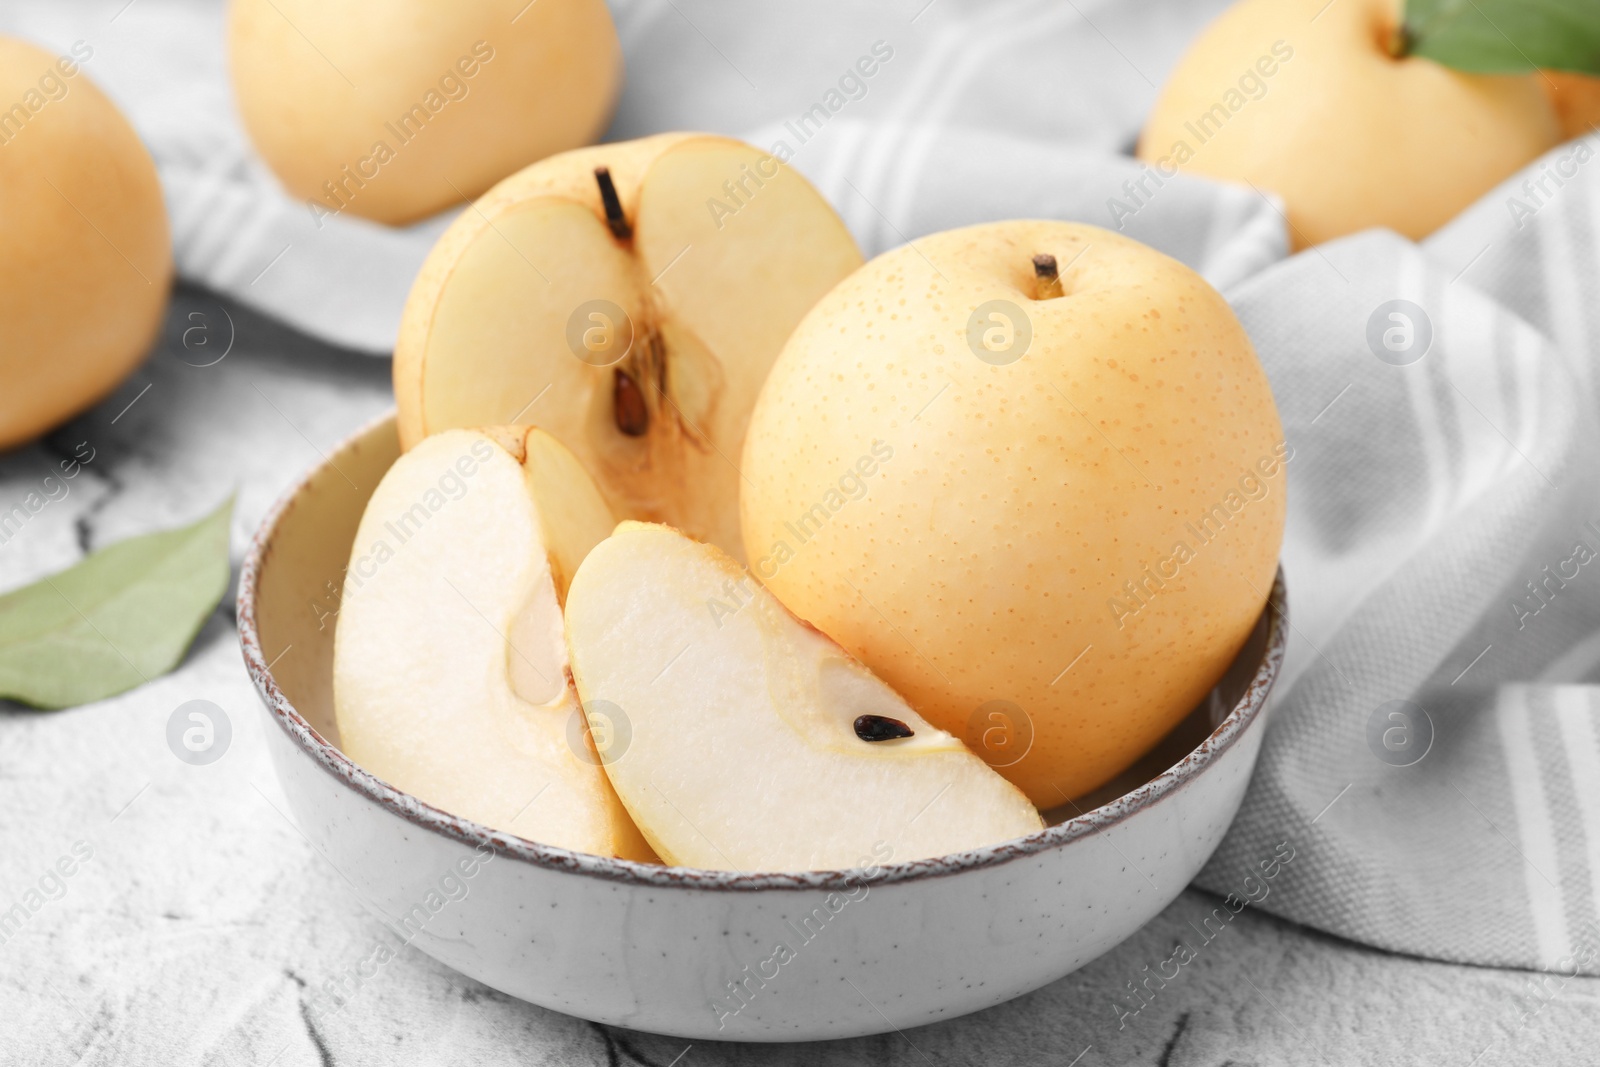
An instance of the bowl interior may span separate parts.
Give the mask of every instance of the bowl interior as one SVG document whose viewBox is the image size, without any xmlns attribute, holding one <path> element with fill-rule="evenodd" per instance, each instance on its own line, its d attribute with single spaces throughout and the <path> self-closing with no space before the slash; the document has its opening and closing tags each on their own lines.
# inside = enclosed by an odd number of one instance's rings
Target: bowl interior
<svg viewBox="0 0 1600 1067">
<path fill-rule="evenodd" d="M 262 654 L 279 689 L 314 730 L 333 747 L 340 745 L 332 693 L 333 644 L 341 593 L 352 544 L 368 500 L 400 452 L 395 420 L 391 414 L 368 425 L 336 449 L 281 506 L 282 511 L 265 522 L 257 538 L 266 538 L 255 598 L 257 632 Z"/>
<path fill-rule="evenodd" d="M 340 743 L 332 696 L 333 640 L 344 574 L 358 525 L 370 495 L 400 452 L 393 415 L 369 424 L 331 454 L 283 504 L 281 512 L 266 521 L 259 536 L 265 539 L 255 598 L 256 627 L 262 655 L 280 691 L 320 737 L 336 748 Z M 1271 609 L 1265 611 L 1232 666 L 1211 693 L 1164 739 L 1120 775 L 1093 792 L 1043 813 L 1048 824 L 1056 825 L 1123 796 L 1157 777 L 1195 750 L 1245 697 L 1267 654 L 1272 635 Z"/>
</svg>

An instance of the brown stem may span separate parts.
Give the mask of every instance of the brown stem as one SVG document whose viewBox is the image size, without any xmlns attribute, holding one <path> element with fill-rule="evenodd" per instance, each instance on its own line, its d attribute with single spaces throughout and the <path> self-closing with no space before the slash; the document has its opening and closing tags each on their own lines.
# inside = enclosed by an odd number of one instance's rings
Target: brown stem
<svg viewBox="0 0 1600 1067">
<path fill-rule="evenodd" d="M 1385 43 L 1387 52 L 1392 59 L 1403 59 L 1408 57 L 1415 47 L 1416 39 L 1410 28 L 1402 21 L 1392 28 Z"/>
<path fill-rule="evenodd" d="M 603 166 L 595 168 L 594 172 L 598 185 L 608 225 L 614 236 L 620 240 L 628 240 L 632 235 L 632 231 L 621 206 L 619 197 L 608 168 Z"/>
<path fill-rule="evenodd" d="M 618 369 L 614 372 L 613 395 L 614 419 L 619 432 L 631 437 L 643 436 L 648 430 L 649 415 L 644 394 L 637 382 L 625 371 Z"/>
<path fill-rule="evenodd" d="M 1063 296 L 1064 290 L 1059 276 L 1056 258 L 1049 254 L 1037 254 L 1032 259 L 1036 280 L 1036 300 L 1050 299 Z"/>
</svg>

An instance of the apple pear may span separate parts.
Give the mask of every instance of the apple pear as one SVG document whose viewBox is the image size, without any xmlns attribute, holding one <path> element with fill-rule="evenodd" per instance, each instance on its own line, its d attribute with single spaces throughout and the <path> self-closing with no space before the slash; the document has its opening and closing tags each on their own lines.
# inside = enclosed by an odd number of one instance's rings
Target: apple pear
<svg viewBox="0 0 1600 1067">
<path fill-rule="evenodd" d="M 1258 620 L 1272 584 L 1285 516 L 1283 435 L 1268 383 L 1246 333 L 1223 298 L 1190 268 L 1116 233 L 1061 221 L 1011 221 L 935 234 L 876 258 L 824 297 L 795 329 L 756 403 L 744 454 L 743 528 L 754 572 L 790 610 L 839 642 L 935 725 L 962 738 L 1043 809 L 1057 806 L 1108 781 L 1173 728 L 1220 679 Z"/>
<path fill-rule="evenodd" d="M 568 674 L 561 603 L 583 555 L 610 531 L 613 517 L 571 452 L 537 429 L 521 427 L 453 431 L 435 436 L 399 458 L 382 479 L 366 508 L 352 550 L 335 633 L 333 677 L 336 717 L 344 754 L 383 780 L 447 812 L 538 842 L 601 855 L 653 860 L 602 770 Z"/>
<path fill-rule="evenodd" d="M 1044 824 L 1027 799 L 949 734 L 932 726 L 891 689 L 827 637 L 801 622 L 726 554 L 666 526 L 626 521 L 588 554 L 569 588 L 566 619 L 573 677 L 589 717 L 612 722 L 612 738 L 602 752 L 606 771 L 645 837 L 666 862 L 711 869 L 790 871 L 862 867 L 864 857 L 908 861 L 990 845 L 1041 830 Z"/>
<path fill-rule="evenodd" d="M 860 253 L 836 214 L 806 181 L 780 160 L 738 141 L 709 135 L 669 134 L 576 150 L 538 163 L 500 184 L 455 222 L 432 250 L 407 301 L 393 367 L 402 448 L 444 428 L 535 422 L 578 455 L 619 517 L 667 522 L 741 557 L 738 520 L 739 458 L 751 405 L 788 332 L 815 300 L 861 263 Z"/>
<path fill-rule="evenodd" d="M 82 64 L 93 56 L 93 46 L 81 40 L 60 57 L 13 38 L 0 36 L 0 173 L 0 403 L 0 451 L 25 442 L 95 403 L 115 388 L 143 358 L 160 328 L 171 282 L 172 258 L 162 193 L 153 161 L 126 118 L 83 72 Z"/>
<path fill-rule="evenodd" d="M 1535 75 L 1474 75 L 1456 71 L 1424 58 L 1394 55 L 1399 0 L 1238 0 L 1194 41 L 1165 84 L 1141 135 L 1137 155 L 1156 172 L 1143 186 L 1146 195 L 1160 195 L 1155 183 L 1180 171 L 1249 184 L 1283 198 L 1294 246 L 1305 247 L 1371 227 L 1386 227 L 1416 240 L 1426 236 L 1562 138 L 1557 118 Z"/>
<path fill-rule="evenodd" d="M 596 140 L 608 123 L 620 90 L 622 60 L 617 36 L 604 0 L 396 0 L 377 6 L 352 0 L 232 0 L 228 31 L 229 69 L 242 122 L 260 154 L 292 195 L 306 201 L 317 218 L 344 212 L 390 225 L 413 221 L 485 192 L 492 184 L 536 160 Z"/>
<path fill-rule="evenodd" d="M 1575 138 L 1585 136 L 1600 126 L 1600 77 L 1581 73 L 1557 71 L 1543 71 L 1540 81 L 1556 110 L 1565 138 Z"/>
</svg>

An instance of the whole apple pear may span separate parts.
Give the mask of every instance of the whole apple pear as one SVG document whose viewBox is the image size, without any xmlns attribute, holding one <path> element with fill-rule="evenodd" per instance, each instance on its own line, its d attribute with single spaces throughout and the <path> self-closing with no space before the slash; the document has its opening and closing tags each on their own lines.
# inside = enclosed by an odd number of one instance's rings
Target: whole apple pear
<svg viewBox="0 0 1600 1067">
<path fill-rule="evenodd" d="M 0 36 L 0 108 L 0 180 L 0 450 L 25 442 L 93 404 L 115 388 L 145 356 L 161 324 L 171 282 L 172 260 L 167 219 L 156 167 L 127 118 L 90 80 L 81 65 L 93 57 L 93 44 L 79 41 L 69 54 L 59 57 L 19 40 Z"/>
<path fill-rule="evenodd" d="M 325 215 L 350 214 L 389 224 L 404 224 L 479 195 L 500 179 L 546 156 L 592 142 L 606 128 L 620 90 L 622 53 L 604 0 L 402 0 L 376 5 L 349 0 L 232 0 L 229 25 L 230 72 L 242 120 L 257 149 L 291 195 L 306 200 L 319 223 Z"/>
<path fill-rule="evenodd" d="M 1585 137 L 1592 130 L 1600 127 L 1600 77 L 1576 73 L 1556 71 L 1544 71 L 1540 82 L 1556 110 L 1565 138 Z"/>
<path fill-rule="evenodd" d="M 1239 0 L 1208 27 L 1183 56 L 1162 91 L 1139 141 L 1138 155 L 1162 177 L 1185 171 L 1253 185 L 1284 199 L 1293 245 L 1305 248 L 1364 228 L 1385 227 L 1415 239 L 1423 238 L 1561 139 L 1560 125 L 1536 75 L 1472 76 L 1423 58 L 1392 55 L 1399 17 L 1399 0 Z M 1152 179 L 1145 181 L 1146 193 L 1160 195 Z"/>
<path fill-rule="evenodd" d="M 940 233 L 882 255 L 842 281 L 799 322 L 757 399 L 743 455 L 742 534 L 753 571 L 794 613 L 823 631 L 894 687 L 923 717 L 964 740 L 1043 809 L 1104 784 L 1173 728 L 1219 680 L 1256 624 L 1272 584 L 1285 516 L 1286 445 L 1267 380 L 1239 321 L 1219 294 L 1189 268 L 1132 240 L 1087 225 L 1015 220 Z"/>
</svg>

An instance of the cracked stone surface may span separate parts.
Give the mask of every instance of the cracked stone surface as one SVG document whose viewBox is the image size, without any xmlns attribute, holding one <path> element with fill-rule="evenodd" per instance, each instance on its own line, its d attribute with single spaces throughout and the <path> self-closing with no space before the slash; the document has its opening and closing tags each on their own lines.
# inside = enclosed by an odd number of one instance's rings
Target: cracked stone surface
<svg viewBox="0 0 1600 1067">
<path fill-rule="evenodd" d="M 1162 959 L 1218 901 L 1190 890 L 1129 941 L 1083 970 L 1025 997 L 967 1018 L 887 1036 L 807 1045 L 752 1046 L 697 1044 L 590 1024 L 510 999 L 406 948 L 333 1017 L 311 1022 L 308 993 L 366 956 L 383 930 L 290 823 L 263 742 L 267 723 L 242 667 L 228 597 L 177 671 L 118 698 L 65 712 L 36 712 L 0 702 L 0 912 L 6 910 L 79 841 L 94 851 L 73 878 L 0 948 L 0 1063 L 319 1065 L 556 1064 L 838 1064 L 1157 1064 L 1174 1067 L 1262 1064 L 1592 1064 L 1600 981 L 1547 979 L 1542 990 L 1531 975 L 1422 961 L 1375 952 L 1246 909 L 1137 1015 L 1120 1020 L 1126 984 Z M 179 289 L 159 348 L 131 379 L 94 409 L 35 444 L 0 457 L 0 505 L 10 506 L 84 441 L 94 455 L 64 498 L 51 502 L 0 548 L 0 585 L 8 589 L 70 564 L 88 550 L 133 534 L 191 521 L 235 493 L 234 563 L 269 504 L 335 441 L 391 405 L 388 362 L 330 348 L 199 290 Z M 196 767 L 179 762 L 165 746 L 165 719 L 178 704 L 199 697 L 222 706 L 234 727 L 233 745 L 219 763 Z M 191 366 L 221 350 L 231 332 L 232 350 L 214 366 Z"/>
</svg>

